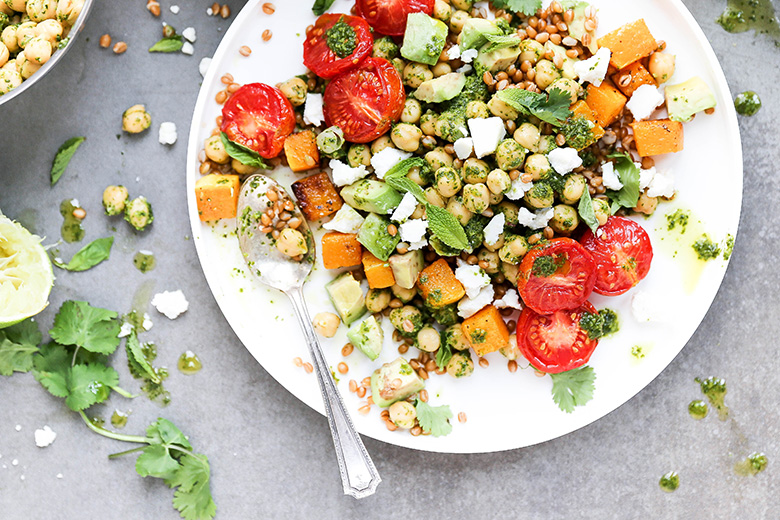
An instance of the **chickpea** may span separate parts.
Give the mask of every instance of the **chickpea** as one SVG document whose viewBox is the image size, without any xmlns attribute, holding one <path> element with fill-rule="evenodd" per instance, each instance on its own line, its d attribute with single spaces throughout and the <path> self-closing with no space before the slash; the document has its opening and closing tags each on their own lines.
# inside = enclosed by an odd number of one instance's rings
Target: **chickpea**
<svg viewBox="0 0 780 520">
<path fill-rule="evenodd" d="M 305 80 L 298 77 L 293 77 L 286 81 L 278 84 L 277 86 L 293 106 L 300 106 L 305 103 L 308 91 L 308 86 Z"/>
<path fill-rule="evenodd" d="M 276 241 L 276 248 L 282 253 L 290 257 L 294 257 L 308 253 L 308 247 L 306 239 L 300 231 L 287 227 L 281 231 Z"/>
<path fill-rule="evenodd" d="M 341 321 L 338 315 L 330 312 L 321 312 L 314 315 L 313 324 L 314 330 L 320 335 L 326 338 L 332 338 L 336 333 Z"/>
<path fill-rule="evenodd" d="M 415 307 L 410 305 L 406 305 L 400 308 L 394 309 L 390 312 L 389 317 L 390 321 L 396 329 L 403 335 L 409 337 L 415 337 L 423 326 L 423 318 L 421 312 Z"/>
<path fill-rule="evenodd" d="M 455 196 L 449 199 L 446 208 L 456 218 L 460 224 L 465 226 L 473 216 L 473 213 L 466 208 L 461 197 Z"/>
<path fill-rule="evenodd" d="M 419 101 L 411 97 L 407 97 L 405 102 L 403 111 L 401 115 L 401 122 L 406 123 L 415 124 L 419 122 L 422 114 L 421 105 Z"/>
<path fill-rule="evenodd" d="M 497 212 L 503 213 L 505 217 L 505 222 L 507 227 L 512 227 L 517 225 L 518 223 L 519 208 L 517 204 L 508 201 L 504 201 L 496 205 L 495 211 Z"/>
<path fill-rule="evenodd" d="M 19 73 L 21 74 L 22 78 L 27 79 L 40 69 L 41 65 L 33 62 L 27 59 L 23 51 L 17 56 L 17 60 L 21 60 L 19 67 Z"/>
<path fill-rule="evenodd" d="M 400 286 L 395 283 L 390 289 L 394 297 L 398 298 L 400 300 L 405 303 L 407 303 L 413 299 L 417 294 L 416 288 L 407 289 Z"/>
<path fill-rule="evenodd" d="M 57 20 L 68 23 L 70 26 L 75 22 L 80 14 L 85 0 L 57 0 L 56 15 Z"/>
<path fill-rule="evenodd" d="M 392 298 L 392 294 L 389 288 L 385 288 L 381 289 L 369 289 L 366 298 L 366 306 L 368 311 L 375 314 L 381 312 L 386 308 L 387 308 Z"/>
<path fill-rule="evenodd" d="M 221 139 L 220 135 L 212 135 L 205 141 L 205 152 L 208 159 L 218 164 L 226 164 L 230 161 L 230 157 L 227 152 Z"/>
<path fill-rule="evenodd" d="M 451 5 L 455 8 L 464 11 L 469 11 L 473 6 L 475 0 L 451 0 Z"/>
<path fill-rule="evenodd" d="M 483 248 L 477 253 L 477 257 L 480 262 L 485 262 L 487 265 L 487 267 L 483 268 L 485 272 L 492 275 L 498 273 L 498 268 L 500 263 L 500 259 L 498 253 Z"/>
<path fill-rule="evenodd" d="M 48 40 L 54 48 L 61 39 L 63 35 L 63 27 L 61 23 L 55 19 L 48 19 L 38 24 L 35 29 L 37 36 L 41 36 Z"/>
<path fill-rule="evenodd" d="M 420 219 L 424 217 L 425 216 L 426 208 L 420 203 L 419 202 L 415 208 L 415 209 L 410 218 L 415 219 Z"/>
<path fill-rule="evenodd" d="M 42 65 L 50 59 L 53 51 L 51 43 L 46 39 L 41 36 L 34 36 L 27 44 L 24 51 L 27 59 L 36 64 Z"/>
<path fill-rule="evenodd" d="M 499 117 L 504 120 L 516 120 L 519 116 L 519 112 L 511 106 L 494 95 L 488 102 L 487 106 L 490 112 L 495 116 Z"/>
<path fill-rule="evenodd" d="M 545 155 L 541 154 L 532 154 L 526 159 L 524 169 L 525 172 L 531 175 L 533 180 L 538 180 L 540 179 L 551 171 L 551 167 L 549 161 Z"/>
<path fill-rule="evenodd" d="M 576 102 L 581 91 L 580 85 L 574 80 L 563 77 L 555 80 L 546 88 L 547 92 L 557 88 L 569 94 L 570 98 L 570 105 Z"/>
<path fill-rule="evenodd" d="M 448 22 L 452 14 L 452 10 L 449 4 L 443 0 L 435 0 L 433 12 L 433 17 L 436 19 L 446 23 Z"/>
<path fill-rule="evenodd" d="M 15 25 L 9 25 L 3 29 L 0 35 L 0 40 L 6 47 L 10 53 L 14 53 L 19 52 L 20 48 L 18 44 L 17 33 L 19 26 Z"/>
<path fill-rule="evenodd" d="M 585 189 L 587 189 L 587 181 L 585 177 L 579 174 L 570 174 L 565 177 L 564 184 L 560 198 L 562 203 L 569 204 L 574 204 L 579 201 L 583 194 Z"/>
<path fill-rule="evenodd" d="M 512 181 L 508 173 L 502 169 L 494 169 L 487 176 L 486 184 L 491 193 L 496 194 L 501 194 L 510 189 Z"/>
<path fill-rule="evenodd" d="M 452 68 L 448 62 L 439 62 L 433 67 L 432 72 L 434 77 L 439 77 L 443 76 L 452 72 Z"/>
<path fill-rule="evenodd" d="M 0 66 L 0 70 L 6 70 L 18 73 L 18 67 L 17 63 L 15 59 L 9 59 L 1 68 Z"/>
<path fill-rule="evenodd" d="M 670 54 L 659 52 L 655 52 L 650 56 L 648 66 L 649 71 L 656 81 L 660 84 L 664 83 L 671 78 L 675 71 L 675 56 Z"/>
<path fill-rule="evenodd" d="M 535 209 L 541 209 L 551 207 L 554 202 L 554 193 L 551 187 L 546 183 L 535 183 L 531 189 L 525 194 L 524 199 L 528 205 Z"/>
<path fill-rule="evenodd" d="M 413 152 L 419 148 L 422 135 L 422 131 L 415 125 L 407 123 L 398 123 L 393 128 L 391 134 L 391 138 L 396 147 L 404 151 Z"/>
<path fill-rule="evenodd" d="M 535 73 L 535 77 L 534 79 L 537 85 L 541 89 L 545 89 L 557 79 L 561 77 L 560 73 L 553 63 L 548 60 L 544 59 L 537 62 L 534 68 Z"/>
<path fill-rule="evenodd" d="M 520 357 L 521 353 L 518 347 L 516 334 L 511 334 L 508 341 L 506 346 L 499 349 L 499 351 L 506 359 L 511 360 L 516 360 Z"/>
<path fill-rule="evenodd" d="M 534 65 L 536 64 L 544 53 L 544 46 L 535 40 L 530 38 L 523 40 L 520 44 L 520 50 L 521 52 L 517 61 L 520 63 L 527 61 Z"/>
<path fill-rule="evenodd" d="M 394 148 L 391 138 L 387 135 L 383 135 L 378 138 L 372 142 L 370 150 L 371 154 L 374 155 L 387 148 Z"/>
<path fill-rule="evenodd" d="M 511 264 L 519 264 L 521 260 L 525 255 L 530 247 L 527 241 L 523 236 L 510 234 L 510 235 L 506 237 L 503 245 L 499 251 L 499 257 L 503 262 Z"/>
<path fill-rule="evenodd" d="M 469 354 L 467 353 L 455 352 L 446 367 L 447 373 L 453 377 L 458 378 L 470 376 L 474 370 L 474 364 Z"/>
<path fill-rule="evenodd" d="M 468 12 L 461 10 L 457 10 L 451 14 L 449 21 L 449 26 L 453 34 L 460 34 L 466 22 L 470 17 Z"/>
<path fill-rule="evenodd" d="M 0 40 L 0 67 L 4 66 L 8 61 L 10 57 L 10 52 L 9 52 L 7 47 Z"/>
<path fill-rule="evenodd" d="M 16 34 L 17 42 L 19 47 L 23 49 L 32 38 L 36 36 L 36 29 L 37 23 L 30 21 L 31 22 L 26 22 L 19 25 Z"/>
<path fill-rule="evenodd" d="M 389 408 L 389 418 L 397 427 L 408 430 L 414 427 L 417 414 L 415 407 L 408 401 L 403 400 L 393 403 Z"/>
<path fill-rule="evenodd" d="M 592 202 L 593 209 L 599 224 L 599 226 L 605 225 L 608 219 L 611 215 L 611 211 L 609 203 L 606 199 L 600 198 L 594 198 Z"/>
<path fill-rule="evenodd" d="M 519 265 L 511 263 L 502 262 L 500 268 L 500 272 L 505 276 L 506 280 L 516 286 L 518 283 L 519 275 Z"/>
<path fill-rule="evenodd" d="M 450 167 L 441 167 L 434 173 L 435 188 L 442 197 L 450 197 L 458 193 L 462 186 L 462 182 L 460 176 L 457 171 Z"/>
<path fill-rule="evenodd" d="M 425 154 L 425 159 L 432 171 L 436 171 L 443 167 L 451 167 L 453 163 L 453 157 L 446 152 L 443 147 L 437 147 Z"/>
<path fill-rule="evenodd" d="M 541 135 L 539 128 L 531 123 L 525 122 L 520 125 L 514 132 L 513 137 L 520 145 L 532 152 L 538 151 L 537 148 Z"/>
<path fill-rule="evenodd" d="M 391 62 L 393 66 L 396 70 L 400 76 L 404 75 L 403 74 L 404 69 L 406 66 L 407 62 L 401 58 L 400 57 L 396 57 L 391 60 Z"/>
<path fill-rule="evenodd" d="M 417 88 L 425 81 L 433 79 L 433 74 L 429 67 L 426 65 L 414 62 L 410 62 L 404 67 L 402 77 L 404 84 L 412 88 Z"/>
<path fill-rule="evenodd" d="M 231 167 L 237 174 L 242 175 L 247 175 L 255 172 L 258 168 L 254 166 L 241 163 L 238 159 L 232 158 L 230 162 L 231 162 Z"/>
<path fill-rule="evenodd" d="M 451 349 L 457 351 L 462 351 L 470 349 L 470 345 L 464 335 L 460 324 L 454 324 L 443 331 L 443 342 Z"/>
<path fill-rule="evenodd" d="M 5 68 L 0 69 L 0 94 L 4 94 L 21 85 L 23 79 L 19 72 L 15 70 L 8 69 L 4 67 Z"/>
<path fill-rule="evenodd" d="M 422 171 L 420 167 L 412 167 L 409 171 L 406 176 L 408 178 L 420 186 L 424 186 L 428 182 L 423 177 Z"/>
<path fill-rule="evenodd" d="M 498 193 L 493 193 L 491 190 L 489 193 L 489 205 L 492 206 L 496 205 L 503 201 L 504 197 L 504 194 L 500 192 Z"/>
<path fill-rule="evenodd" d="M 369 146 L 362 144 L 354 144 L 349 147 L 347 157 L 348 163 L 351 167 L 355 168 L 361 165 L 370 167 L 371 153 Z"/>
<path fill-rule="evenodd" d="M 645 214 L 646 215 L 652 215 L 656 208 L 658 204 L 658 198 L 649 196 L 645 193 L 641 193 L 638 199 L 637 206 L 633 208 L 636 212 Z"/>
<path fill-rule="evenodd" d="M 56 2 L 53 0 L 26 0 L 26 13 L 32 21 L 39 22 L 49 19 L 53 19 L 56 15 Z"/>
<path fill-rule="evenodd" d="M 5 5 L 14 11 L 21 13 L 24 13 L 26 10 L 26 0 L 5 0 Z"/>
<path fill-rule="evenodd" d="M 466 184 L 463 188 L 463 203 L 466 209 L 473 213 L 479 214 L 489 207 L 489 191 L 486 185 L 481 183 L 476 184 Z"/>
<path fill-rule="evenodd" d="M 154 218 L 151 205 L 144 196 L 140 196 L 127 203 L 125 207 L 125 214 L 124 219 L 138 231 L 142 231 L 153 222 Z"/>
<path fill-rule="evenodd" d="M 466 109 L 466 119 L 481 118 L 490 118 L 490 111 L 487 104 L 485 102 L 477 100 L 468 102 Z"/>
<path fill-rule="evenodd" d="M 137 104 L 124 111 L 122 118 L 122 129 L 126 132 L 133 134 L 142 132 L 148 129 L 151 124 L 151 116 L 145 109 L 145 105 Z M 220 136 L 215 136 L 218 141 Z"/>
<path fill-rule="evenodd" d="M 442 208 L 446 207 L 446 201 L 434 187 L 429 187 L 424 190 L 425 197 L 428 203 L 435 206 Z"/>
<path fill-rule="evenodd" d="M 537 146 L 537 153 L 547 154 L 554 149 L 558 147 L 555 141 L 555 136 L 551 135 L 542 135 L 539 139 Z"/>
<path fill-rule="evenodd" d="M 440 348 L 441 341 L 439 332 L 434 328 L 430 326 L 426 326 L 421 328 L 417 334 L 415 345 L 419 350 L 426 352 L 434 352 Z"/>
<path fill-rule="evenodd" d="M 495 152 L 495 155 L 498 167 L 507 171 L 517 169 L 522 166 L 528 151 L 514 139 L 504 139 L 498 146 Z"/>
<path fill-rule="evenodd" d="M 575 230 L 579 224 L 579 217 L 576 209 L 571 206 L 563 204 L 554 205 L 554 213 L 549 225 L 555 231 L 561 234 L 568 234 Z"/>
<path fill-rule="evenodd" d="M 488 164 L 483 160 L 470 157 L 464 162 L 462 169 L 464 181 L 469 184 L 484 183 L 486 180 L 490 170 Z"/>
<path fill-rule="evenodd" d="M 398 56 L 399 50 L 398 46 L 393 42 L 392 38 L 385 36 L 386 37 L 379 38 L 374 41 L 372 56 L 385 59 L 389 61 Z"/>
<path fill-rule="evenodd" d="M 435 135 L 435 127 L 437 120 L 436 114 L 431 111 L 427 111 L 426 113 L 421 115 L 419 123 L 422 131 L 426 136 L 431 136 Z"/>
<path fill-rule="evenodd" d="M 124 212 L 129 195 L 127 188 L 123 186 L 110 185 L 104 191 L 102 201 L 106 214 L 110 216 L 118 215 Z"/>
</svg>

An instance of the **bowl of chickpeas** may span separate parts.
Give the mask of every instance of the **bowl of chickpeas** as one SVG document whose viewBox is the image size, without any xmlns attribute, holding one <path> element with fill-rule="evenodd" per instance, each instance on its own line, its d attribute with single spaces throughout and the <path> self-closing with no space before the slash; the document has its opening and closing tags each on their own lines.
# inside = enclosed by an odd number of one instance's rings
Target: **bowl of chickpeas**
<svg viewBox="0 0 780 520">
<path fill-rule="evenodd" d="M 20 95 L 39 80 L 61 60 L 84 25 L 93 4 L 93 0 L 0 0 L 0 106 Z"/>
</svg>

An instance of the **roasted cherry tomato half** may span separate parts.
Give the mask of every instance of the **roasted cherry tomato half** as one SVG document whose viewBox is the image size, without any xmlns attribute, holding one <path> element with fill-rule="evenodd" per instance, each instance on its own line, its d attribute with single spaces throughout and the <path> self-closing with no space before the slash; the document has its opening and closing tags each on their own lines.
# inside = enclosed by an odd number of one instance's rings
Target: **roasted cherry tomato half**
<svg viewBox="0 0 780 520">
<path fill-rule="evenodd" d="M 221 131 L 225 133 L 230 140 L 254 151 L 266 159 L 276 157 L 282 150 L 286 137 L 291 134 L 295 127 L 295 114 L 289 101 L 277 88 L 261 83 L 252 83 L 240 87 L 228 100 L 223 107 Z"/>
<path fill-rule="evenodd" d="M 304 43 L 304 64 L 317 75 L 326 79 L 332 78 L 338 74 L 355 67 L 365 58 L 370 55 L 373 48 L 373 40 L 368 23 L 363 18 L 341 14 L 323 14 L 307 31 Z"/>
<path fill-rule="evenodd" d="M 589 229 L 581 239 L 581 244 L 591 253 L 596 265 L 597 275 L 594 291 L 604 295 L 618 295 L 626 292 L 634 286 L 646 276 L 649 270 L 653 256 L 652 246 L 648 235 L 642 227 L 632 220 L 617 216 L 611 216 L 605 225 L 600 227 L 595 236 Z"/>
<path fill-rule="evenodd" d="M 556 238 L 530 250 L 525 256 L 520 264 L 518 282 L 518 290 L 526 306 L 541 314 L 549 314 L 560 310 L 575 309 L 584 304 L 592 292 L 596 279 L 596 266 L 590 254 L 580 243 L 568 238 Z"/>
<path fill-rule="evenodd" d="M 323 109 L 325 121 L 328 126 L 337 125 L 343 131 L 345 140 L 357 143 L 365 143 L 375 139 L 388 131 L 393 123 L 399 119 L 404 108 L 405 94 L 399 74 L 391 63 L 382 58 L 366 58 L 358 67 L 338 75 L 329 82 L 324 92 Z"/>
<path fill-rule="evenodd" d="M 536 369 L 546 373 L 558 373 L 577 368 L 587 363 L 598 343 L 598 340 L 591 340 L 587 332 L 580 327 L 579 323 L 583 313 L 598 313 L 593 306 L 587 301 L 574 310 L 560 310 L 548 315 L 540 314 L 528 307 L 523 310 L 519 318 L 516 334 L 519 350 Z"/>
<path fill-rule="evenodd" d="M 431 16 L 433 11 L 435 0 L 356 0 L 357 13 L 364 18 L 368 23 L 372 27 L 378 32 L 385 35 L 398 36 L 403 35 L 406 27 L 407 17 L 409 13 L 422 12 Z"/>
</svg>

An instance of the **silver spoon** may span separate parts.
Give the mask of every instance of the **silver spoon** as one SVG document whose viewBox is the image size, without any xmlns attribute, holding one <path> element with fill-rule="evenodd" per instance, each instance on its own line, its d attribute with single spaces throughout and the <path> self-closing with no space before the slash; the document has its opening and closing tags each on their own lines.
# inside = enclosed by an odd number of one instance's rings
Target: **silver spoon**
<svg viewBox="0 0 780 520">
<path fill-rule="evenodd" d="M 293 202 L 284 189 L 274 179 L 256 173 L 245 180 L 239 196 L 237 217 L 237 231 L 240 249 L 251 272 L 263 283 L 283 292 L 290 298 L 311 355 L 322 395 L 340 469 L 344 493 L 359 499 L 373 494 L 381 479 L 357 432 L 346 410 L 341 396 L 336 388 L 330 371 L 314 331 L 302 293 L 302 287 L 313 266 L 316 253 L 313 238 L 306 221 L 296 204 L 290 213 L 301 222 L 297 228 L 305 237 L 308 248 L 302 259 L 296 260 L 279 251 L 270 235 L 261 231 L 264 226 L 261 220 L 262 214 L 277 203 L 270 198 Z M 272 187 L 272 197 L 268 198 L 268 191 Z M 271 225 L 279 221 L 277 216 Z"/>
</svg>

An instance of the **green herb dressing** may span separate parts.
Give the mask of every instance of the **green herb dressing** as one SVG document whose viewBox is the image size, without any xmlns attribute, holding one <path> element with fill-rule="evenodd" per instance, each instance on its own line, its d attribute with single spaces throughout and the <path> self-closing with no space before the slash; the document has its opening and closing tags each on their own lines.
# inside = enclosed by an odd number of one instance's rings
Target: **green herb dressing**
<svg viewBox="0 0 780 520">
<path fill-rule="evenodd" d="M 669 493 L 673 492 L 678 489 L 679 485 L 679 477 L 677 473 L 673 471 L 663 475 L 659 481 L 659 485 L 662 490 Z"/>
<path fill-rule="evenodd" d="M 127 425 L 128 417 L 129 413 L 122 412 L 116 409 L 111 416 L 111 423 L 114 428 L 119 429 L 123 428 Z"/>
<path fill-rule="evenodd" d="M 740 115 L 751 116 L 757 113 L 760 109 L 762 105 L 761 99 L 757 93 L 753 91 L 746 91 L 737 95 L 734 101 L 734 105 L 736 110 Z"/>
<path fill-rule="evenodd" d="M 695 381 L 700 384 L 702 393 L 706 396 L 710 404 L 717 410 L 720 420 L 724 421 L 728 418 L 729 410 L 725 403 L 725 396 L 727 392 L 726 383 L 725 379 L 714 377 L 710 377 L 705 379 L 696 378 Z"/>
<path fill-rule="evenodd" d="M 182 353 L 178 360 L 177 367 L 180 372 L 186 375 L 192 375 L 200 371 L 202 367 L 202 363 L 196 354 L 189 350 L 183 353 Z"/>
<path fill-rule="evenodd" d="M 78 204 L 77 199 L 64 199 L 60 205 L 60 212 L 64 219 L 61 229 L 61 236 L 66 242 L 71 243 L 80 241 L 84 238 L 85 232 L 82 226 L 82 220 L 77 218 L 73 214 L 74 210 L 78 209 L 82 209 Z"/>
<path fill-rule="evenodd" d="M 140 251 L 136 253 L 133 259 L 133 264 L 140 272 L 145 273 L 152 270 L 156 265 L 156 260 L 154 254 L 148 251 Z"/>
<path fill-rule="evenodd" d="M 709 410 L 708 406 L 706 402 L 702 400 L 695 400 L 688 404 L 688 409 L 689 415 L 693 418 L 697 420 L 701 420 L 707 416 Z"/>
<path fill-rule="evenodd" d="M 736 473 L 743 476 L 756 475 L 764 470 L 768 463 L 768 459 L 764 453 L 758 452 L 754 452 L 744 459 L 736 463 L 734 467 Z"/>
<path fill-rule="evenodd" d="M 780 27 L 771 0 L 728 0 L 727 6 L 725 10 L 716 21 L 729 33 L 738 33 L 752 30 L 759 34 L 764 34 L 774 39 L 776 44 L 780 47 Z"/>
</svg>

